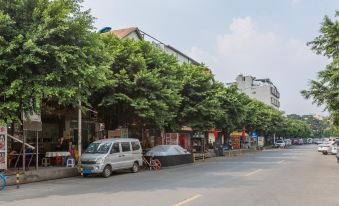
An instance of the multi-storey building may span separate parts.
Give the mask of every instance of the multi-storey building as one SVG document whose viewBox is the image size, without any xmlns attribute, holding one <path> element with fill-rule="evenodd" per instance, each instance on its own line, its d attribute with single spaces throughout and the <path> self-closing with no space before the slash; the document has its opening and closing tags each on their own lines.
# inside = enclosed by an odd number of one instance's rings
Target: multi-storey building
<svg viewBox="0 0 339 206">
<path fill-rule="evenodd" d="M 269 80 L 271 79 L 256 79 L 255 77 L 249 76 L 244 76 L 241 74 L 236 78 L 236 82 L 239 90 L 251 97 L 263 102 L 276 108 L 279 109 L 280 105 L 280 100 L 279 102 L 280 94 L 278 90 L 274 84 Z"/>
<path fill-rule="evenodd" d="M 200 65 L 200 63 L 199 63 L 182 52 L 171 46 L 162 42 L 154 37 L 150 35 L 136 27 L 129 27 L 121 29 L 113 30 L 108 31 L 114 34 L 118 37 L 118 38 L 123 39 L 146 40 L 152 42 L 155 46 L 161 49 L 167 53 L 172 55 L 176 57 L 179 63 L 190 63 L 196 65 Z"/>
</svg>

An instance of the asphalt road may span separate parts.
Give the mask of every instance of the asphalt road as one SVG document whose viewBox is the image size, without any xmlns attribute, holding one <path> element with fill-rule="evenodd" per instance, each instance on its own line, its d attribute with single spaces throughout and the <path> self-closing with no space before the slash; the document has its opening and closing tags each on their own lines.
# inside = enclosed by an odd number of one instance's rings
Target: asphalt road
<svg viewBox="0 0 339 206">
<path fill-rule="evenodd" d="M 246 206 L 276 206 L 280 205 L 295 206 L 316 206 L 339 206 L 339 197 L 338 193 L 339 183 L 339 166 L 333 155 L 323 155 L 317 152 L 315 144 L 307 146 L 297 146 L 290 149 L 277 149 L 247 154 L 229 159 L 225 157 L 206 160 L 192 165 L 178 166 L 156 172 L 152 171 L 145 171 L 135 174 L 131 174 L 126 172 L 117 174 L 107 179 L 99 177 L 84 178 L 80 177 L 22 185 L 21 189 L 17 190 L 12 186 L 6 191 L 0 193 L 0 206 L 6 206 L 55 206 L 68 205 L 77 206 L 92 205 L 96 206 L 103 205 L 127 206 L 131 205 L 146 206 L 223 206 L 227 205 Z"/>
</svg>

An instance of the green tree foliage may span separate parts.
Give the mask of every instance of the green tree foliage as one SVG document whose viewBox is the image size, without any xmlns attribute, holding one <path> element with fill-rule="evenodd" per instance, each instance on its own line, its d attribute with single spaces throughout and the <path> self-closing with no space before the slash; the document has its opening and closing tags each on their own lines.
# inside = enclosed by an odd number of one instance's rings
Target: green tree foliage
<svg viewBox="0 0 339 206">
<path fill-rule="evenodd" d="M 107 84 L 106 76 L 110 71 L 108 65 L 111 60 L 106 51 L 106 46 L 97 33 L 93 32 L 93 18 L 88 11 L 83 11 L 80 5 L 81 0 L 0 0 L 0 89 L 0 117 L 2 121 L 10 122 L 15 119 L 19 121 L 20 111 L 28 109 L 31 98 L 37 101 L 42 99 L 46 102 L 51 101 L 66 105 L 76 105 L 80 97 L 85 103 L 93 88 L 97 88 Z M 34 110 L 39 111 L 40 104 L 34 104 Z M 79 84 L 81 84 L 81 89 L 79 92 Z"/>
<path fill-rule="evenodd" d="M 165 53 L 148 42 L 144 41 L 124 40 L 120 40 L 114 36 L 109 34 L 103 34 L 106 44 L 110 46 L 111 56 L 115 61 L 111 64 L 112 75 L 108 77 L 116 81 L 116 85 L 112 86 L 110 85 L 98 91 L 94 94 L 94 105 L 98 105 L 108 127 L 113 129 L 119 125 L 134 124 L 146 124 L 156 126 L 162 128 L 168 125 L 168 122 L 172 121 L 180 104 L 181 100 L 180 91 L 182 87 L 178 72 L 179 65 L 174 57 Z"/>
<path fill-rule="evenodd" d="M 331 114 L 335 125 L 339 126 L 339 45 L 339 24 L 338 20 L 333 20 L 326 16 L 325 17 L 320 30 L 321 35 L 315 38 L 315 40 L 308 43 L 314 51 L 318 54 L 324 55 L 330 59 L 331 63 L 327 65 L 325 69 L 319 72 L 317 80 L 311 81 L 310 88 L 309 90 L 302 91 L 302 94 L 307 98 L 313 98 L 314 103 L 318 105 L 325 105 L 328 110 Z M 335 17 L 339 17 L 339 11 L 337 11 Z"/>
<path fill-rule="evenodd" d="M 180 94 L 182 98 L 183 98 L 179 109 L 177 112 L 177 118 L 174 120 L 181 125 L 189 126 L 195 130 L 205 130 L 215 126 L 215 121 L 221 116 L 222 112 L 221 104 L 218 98 L 221 94 L 222 91 L 220 87 L 220 84 L 215 81 L 213 74 L 202 65 L 201 66 L 197 66 L 190 64 L 183 64 L 180 68 L 183 73 L 182 80 L 183 87 Z"/>
<path fill-rule="evenodd" d="M 324 132 L 324 137 L 339 137 L 339 127 L 337 127 L 333 125 L 331 125 L 331 126 L 325 129 Z"/>
</svg>

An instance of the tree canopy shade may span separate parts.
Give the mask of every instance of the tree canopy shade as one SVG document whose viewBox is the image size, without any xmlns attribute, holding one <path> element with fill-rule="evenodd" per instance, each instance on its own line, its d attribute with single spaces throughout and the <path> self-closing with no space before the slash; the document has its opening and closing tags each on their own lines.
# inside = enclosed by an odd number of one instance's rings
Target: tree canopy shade
<svg viewBox="0 0 339 206">
<path fill-rule="evenodd" d="M 326 16 L 325 17 L 320 30 L 321 35 L 317 37 L 312 41 L 308 43 L 314 51 L 318 54 L 324 55 L 329 58 L 332 62 L 327 65 L 325 69 L 319 72 L 317 80 L 312 80 L 310 84 L 310 89 L 302 91 L 302 94 L 307 98 L 313 98 L 313 101 L 318 105 L 325 105 L 328 110 L 331 114 L 335 125 L 339 126 L 339 24 L 338 20 L 333 20 Z M 336 11 L 335 17 L 338 18 L 339 16 L 339 11 Z"/>
<path fill-rule="evenodd" d="M 83 11 L 79 0 L 0 0 L 0 100 L 0 117 L 2 121 L 10 122 L 20 116 L 20 112 L 28 107 L 31 99 L 59 102 L 59 104 L 76 105 L 80 98 L 86 102 L 91 90 L 107 84 L 107 75 L 111 72 L 109 68 L 111 56 L 107 55 L 106 46 L 101 39 L 100 35 L 93 31 L 93 18 L 88 11 Z M 34 104 L 34 110 L 39 111 L 39 104 Z M 81 90 L 78 89 L 81 84 Z"/>
<path fill-rule="evenodd" d="M 129 124 L 148 124 L 163 128 L 176 116 L 176 112 L 182 100 L 180 93 L 182 86 L 181 79 L 178 74 L 179 68 L 176 59 L 172 56 L 165 53 L 148 42 L 144 41 L 125 40 L 121 40 L 110 34 L 102 34 L 106 38 L 105 42 L 110 48 L 110 54 L 114 61 L 110 66 L 112 73 L 109 78 L 116 81 L 116 85 L 109 85 L 95 92 L 92 99 L 94 105 L 98 106 L 108 127 L 113 129 L 118 126 Z"/>
</svg>

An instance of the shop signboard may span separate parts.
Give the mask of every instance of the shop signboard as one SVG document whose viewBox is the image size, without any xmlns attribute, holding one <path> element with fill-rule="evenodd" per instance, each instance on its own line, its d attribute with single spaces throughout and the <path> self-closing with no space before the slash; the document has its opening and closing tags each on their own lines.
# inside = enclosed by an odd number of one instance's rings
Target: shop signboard
<svg viewBox="0 0 339 206">
<path fill-rule="evenodd" d="M 6 170 L 7 168 L 7 130 L 6 126 L 4 126 L 0 125 L 0 169 L 2 170 Z"/>
<path fill-rule="evenodd" d="M 263 147 L 264 145 L 264 137 L 260 136 L 257 138 L 258 144 L 259 147 Z"/>
</svg>

